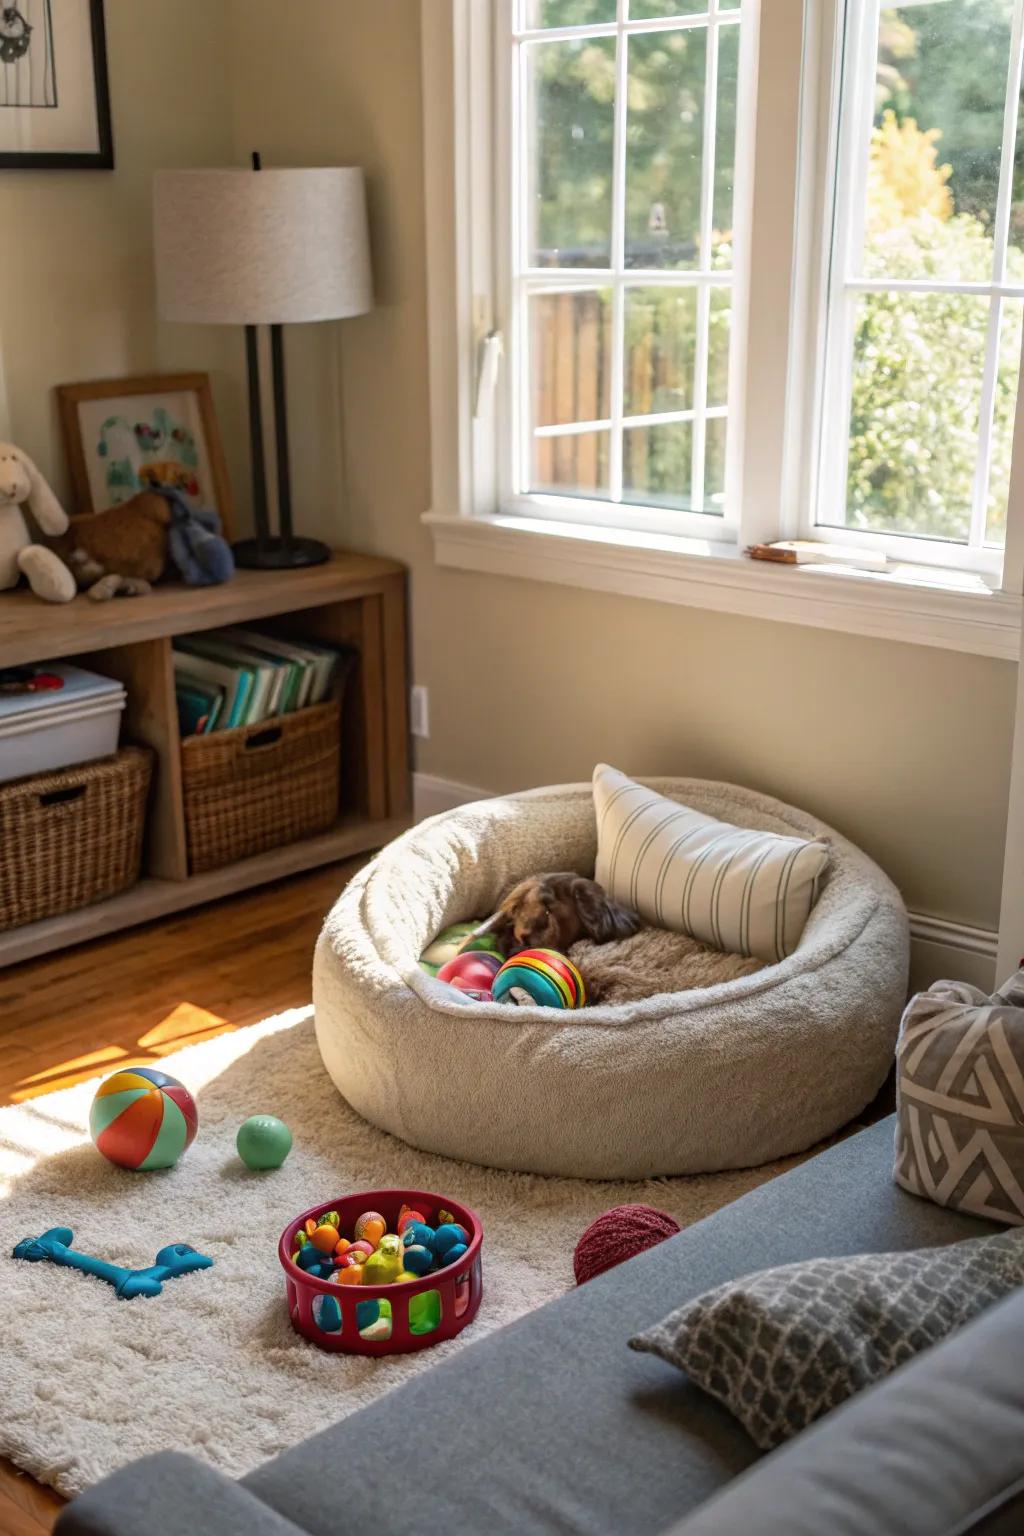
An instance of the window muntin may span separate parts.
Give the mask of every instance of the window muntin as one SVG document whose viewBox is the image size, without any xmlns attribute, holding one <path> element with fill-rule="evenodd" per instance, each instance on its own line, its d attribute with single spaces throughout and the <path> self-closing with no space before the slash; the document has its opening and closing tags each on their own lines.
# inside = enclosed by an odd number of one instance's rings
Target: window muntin
<svg viewBox="0 0 1024 1536">
<path fill-rule="evenodd" d="M 897 6 L 847 2 L 842 54 L 840 123 L 827 319 L 824 404 L 821 423 L 816 535 L 876 539 L 900 557 L 997 570 L 1005 529 L 1024 301 L 1024 165 L 1021 161 L 1021 62 L 1024 45 L 1024 0 L 908 0 Z"/>
<path fill-rule="evenodd" d="M 522 0 L 513 6 L 511 356 L 512 494 L 559 498 L 543 512 L 685 531 L 721 531 L 724 510 L 732 274 L 732 214 L 739 65 L 739 6 L 720 0 Z"/>
</svg>

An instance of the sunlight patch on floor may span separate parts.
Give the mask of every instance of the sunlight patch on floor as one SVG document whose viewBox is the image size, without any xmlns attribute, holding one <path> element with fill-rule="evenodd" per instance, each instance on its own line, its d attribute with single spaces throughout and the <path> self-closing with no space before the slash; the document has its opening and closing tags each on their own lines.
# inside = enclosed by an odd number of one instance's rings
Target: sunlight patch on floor
<svg viewBox="0 0 1024 1536">
<path fill-rule="evenodd" d="M 45 1094 L 76 1085 L 103 1073 L 107 1068 L 154 1064 L 164 1057 L 190 1045 L 197 1044 L 235 1030 L 238 1025 L 198 1005 L 183 1001 L 176 1005 L 156 1024 L 144 1031 L 132 1047 L 112 1044 L 60 1062 L 45 1070 L 20 1079 L 7 1097 L 7 1102 L 21 1104 Z"/>
<path fill-rule="evenodd" d="M 106 1048 L 63 1062 L 38 1079 L 24 1081 L 6 1108 L 0 1108 L 0 1200 L 6 1198 L 20 1178 L 42 1161 L 88 1143 L 89 1112 L 96 1085 L 112 1066 L 110 1049 Z M 311 1017 L 311 1006 L 291 1009 L 270 1016 L 244 1031 L 208 1012 L 183 1003 L 171 1011 L 184 1033 L 176 1040 L 169 1039 L 146 1052 L 114 1051 L 114 1066 L 157 1064 L 165 1055 L 197 1045 L 203 1048 L 184 1057 L 172 1067 L 200 1102 L 202 1091 L 267 1037 Z M 163 1021 L 147 1034 L 163 1029 Z"/>
<path fill-rule="evenodd" d="M 221 1016 L 198 1005 L 187 1002 L 180 1002 L 159 1022 L 140 1036 L 137 1043 L 143 1049 L 177 1048 L 194 1040 L 235 1026 Z"/>
<path fill-rule="evenodd" d="M 17 1155 L 24 1153 L 36 1158 L 41 1154 L 52 1155 L 82 1144 L 87 1138 L 81 1127 L 52 1114 L 45 1113 L 31 1105 L 24 1105 L 18 1117 L 15 1131 L 0 1137 L 0 1145 Z M 8 1171 L 4 1157 L 4 1172 Z"/>
<path fill-rule="evenodd" d="M 68 1086 L 96 1075 L 109 1066 L 124 1064 L 128 1056 L 127 1050 L 117 1046 L 109 1046 L 68 1060 L 21 1079 L 10 1097 L 12 1103 L 53 1091 L 59 1087 Z"/>
</svg>

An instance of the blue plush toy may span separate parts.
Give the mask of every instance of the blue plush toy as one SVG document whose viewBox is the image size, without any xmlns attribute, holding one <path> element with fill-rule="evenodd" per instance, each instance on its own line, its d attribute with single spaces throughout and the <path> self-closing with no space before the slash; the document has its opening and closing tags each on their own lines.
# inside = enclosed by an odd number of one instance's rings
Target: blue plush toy
<svg viewBox="0 0 1024 1536">
<path fill-rule="evenodd" d="M 168 544 L 170 558 L 183 580 L 190 585 L 206 585 L 226 582 L 233 576 L 235 567 L 231 547 L 221 535 L 221 521 L 217 513 L 210 509 L 193 507 L 176 487 L 154 486 L 155 490 L 168 501 L 171 516 Z"/>
</svg>

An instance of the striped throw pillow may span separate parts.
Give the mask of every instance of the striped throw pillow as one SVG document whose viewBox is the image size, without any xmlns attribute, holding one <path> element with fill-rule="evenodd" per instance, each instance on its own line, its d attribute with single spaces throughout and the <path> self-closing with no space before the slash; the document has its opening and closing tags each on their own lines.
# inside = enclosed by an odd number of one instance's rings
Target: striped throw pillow
<svg viewBox="0 0 1024 1536">
<path fill-rule="evenodd" d="M 822 842 L 737 827 L 670 800 L 604 764 L 597 766 L 593 780 L 598 849 L 595 877 L 611 897 L 634 908 L 648 923 L 689 935 L 723 951 L 778 962 L 795 950 L 817 896 L 818 883 L 828 861 L 828 847 Z"/>
</svg>

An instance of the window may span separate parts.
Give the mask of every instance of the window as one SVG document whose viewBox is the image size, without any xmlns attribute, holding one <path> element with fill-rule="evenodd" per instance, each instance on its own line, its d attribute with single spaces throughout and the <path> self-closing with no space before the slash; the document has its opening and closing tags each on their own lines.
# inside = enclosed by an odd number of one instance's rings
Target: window
<svg viewBox="0 0 1024 1536">
<path fill-rule="evenodd" d="M 519 0 L 511 8 L 512 28 L 497 34 L 498 64 L 511 81 L 509 181 L 511 189 L 509 486 L 512 494 L 558 498 L 559 514 L 650 527 L 710 526 L 719 538 L 725 499 L 740 11 L 736 0 Z"/>
<path fill-rule="evenodd" d="M 503 0 L 423 0 L 425 104 L 435 548 L 441 562 L 1018 658 L 1024 572 L 1024 420 L 1014 434 L 1024 311 L 1024 0 Z M 856 569 L 786 581 L 777 569 L 740 558 L 749 544 L 802 537 L 854 548 Z M 881 569 L 861 570 L 863 549 Z"/>
<path fill-rule="evenodd" d="M 1004 544 L 1024 302 L 1024 165 L 1020 164 L 1019 109 L 1024 12 L 1022 0 L 914 0 L 883 7 L 850 2 L 841 34 L 841 101 L 827 321 L 824 405 L 819 442 L 818 536 L 870 537 L 909 559 L 941 561 L 998 572 Z"/>
</svg>

